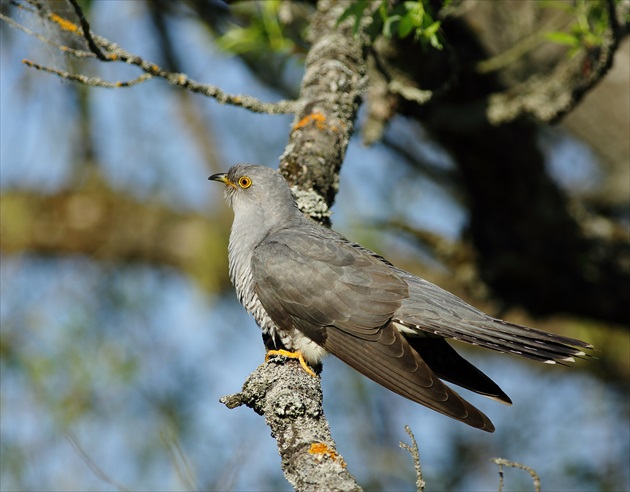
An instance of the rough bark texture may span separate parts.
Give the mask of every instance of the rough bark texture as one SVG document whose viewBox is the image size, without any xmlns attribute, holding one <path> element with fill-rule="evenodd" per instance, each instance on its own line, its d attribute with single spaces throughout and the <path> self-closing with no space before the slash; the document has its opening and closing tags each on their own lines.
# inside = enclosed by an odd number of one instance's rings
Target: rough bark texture
<svg viewBox="0 0 630 492">
<path fill-rule="evenodd" d="M 220 400 L 231 409 L 245 404 L 264 417 L 272 435 L 277 441 L 283 471 L 290 484 L 298 491 L 357 491 L 362 490 L 348 471 L 342 458 L 335 450 L 335 444 L 331 436 L 329 427 L 324 415 L 322 404 L 323 397 L 319 377 L 314 378 L 306 373 L 296 361 L 281 363 L 285 358 L 273 358 L 269 362 L 258 367 L 247 379 L 240 393 L 224 397 Z"/>
<path fill-rule="evenodd" d="M 309 36 L 313 43 L 307 56 L 305 70 L 300 93 L 300 109 L 296 114 L 289 141 L 281 158 L 280 170 L 295 190 L 302 210 L 315 219 L 329 225 L 329 208 L 333 202 L 339 186 L 338 174 L 347 148 L 360 102 L 360 97 L 366 83 L 365 76 L 366 70 L 365 47 L 361 42 L 362 36 L 353 36 L 351 23 L 345 22 L 337 27 L 337 20 L 347 5 L 342 2 L 331 2 L 327 0 L 318 3 L 318 9 L 312 20 Z"/>
</svg>

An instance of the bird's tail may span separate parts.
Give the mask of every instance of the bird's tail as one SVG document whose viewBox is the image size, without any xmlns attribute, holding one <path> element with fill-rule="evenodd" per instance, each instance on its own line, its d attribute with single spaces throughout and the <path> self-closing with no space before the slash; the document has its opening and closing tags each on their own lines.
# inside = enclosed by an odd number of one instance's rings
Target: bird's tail
<svg viewBox="0 0 630 492">
<path fill-rule="evenodd" d="M 394 321 L 402 327 L 403 332 L 434 335 L 462 341 L 501 352 L 505 352 L 531 359 L 552 364 L 574 362 L 575 357 L 586 357 L 585 349 L 593 349 L 592 345 L 585 342 L 494 318 L 471 306 L 456 296 L 427 281 L 403 272 L 409 287 L 409 297 L 395 314 Z"/>
</svg>

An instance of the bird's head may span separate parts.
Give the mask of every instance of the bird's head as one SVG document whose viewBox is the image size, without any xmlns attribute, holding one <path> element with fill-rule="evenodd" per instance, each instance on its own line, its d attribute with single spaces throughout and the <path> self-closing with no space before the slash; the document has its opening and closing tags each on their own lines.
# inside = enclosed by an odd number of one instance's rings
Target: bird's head
<svg viewBox="0 0 630 492">
<path fill-rule="evenodd" d="M 242 215 L 253 216 L 261 216 L 266 218 L 265 222 L 274 218 L 287 218 L 300 213 L 295 204 L 295 200 L 287 182 L 276 170 L 263 166 L 248 164 L 236 164 L 226 173 L 220 173 L 210 176 L 209 180 L 225 183 L 225 197 L 229 206 L 233 208 L 236 217 Z"/>
</svg>

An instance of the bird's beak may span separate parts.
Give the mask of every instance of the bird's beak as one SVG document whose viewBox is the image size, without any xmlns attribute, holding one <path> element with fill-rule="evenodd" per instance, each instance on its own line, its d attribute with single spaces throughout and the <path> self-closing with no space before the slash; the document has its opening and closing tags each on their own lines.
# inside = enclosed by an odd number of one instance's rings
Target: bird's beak
<svg viewBox="0 0 630 492">
<path fill-rule="evenodd" d="M 211 180 L 221 182 L 229 186 L 236 188 L 235 184 L 231 182 L 228 178 L 228 177 L 227 173 L 218 173 L 212 175 L 207 179 Z"/>
</svg>

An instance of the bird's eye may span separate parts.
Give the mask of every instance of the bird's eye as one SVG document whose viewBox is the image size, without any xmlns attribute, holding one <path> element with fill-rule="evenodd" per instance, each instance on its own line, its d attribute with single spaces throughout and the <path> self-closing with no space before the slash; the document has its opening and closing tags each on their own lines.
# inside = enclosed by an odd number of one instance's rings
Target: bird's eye
<svg viewBox="0 0 630 492">
<path fill-rule="evenodd" d="M 249 177 L 245 176 L 241 176 L 238 181 L 238 185 L 243 189 L 246 189 L 250 187 L 252 183 L 252 181 Z"/>
</svg>

